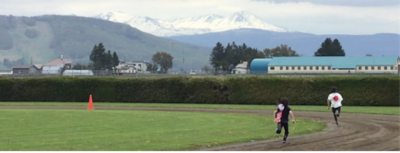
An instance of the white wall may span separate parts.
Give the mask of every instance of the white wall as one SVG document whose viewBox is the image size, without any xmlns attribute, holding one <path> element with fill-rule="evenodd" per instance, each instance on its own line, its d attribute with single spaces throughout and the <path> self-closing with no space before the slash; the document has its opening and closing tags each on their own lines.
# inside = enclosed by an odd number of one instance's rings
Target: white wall
<svg viewBox="0 0 400 153">
<path fill-rule="evenodd" d="M 44 65 L 42 69 L 42 74 L 58 74 L 61 72 L 59 71 L 64 65 L 65 64 L 62 64 L 58 65 L 50 66 Z"/>
<path fill-rule="evenodd" d="M 268 73 L 330 73 L 335 71 L 329 66 L 269 66 Z M 271 68 L 274 67 L 274 69 Z M 347 70 L 346 73 L 348 72 Z"/>
<path fill-rule="evenodd" d="M 234 74 L 247 74 L 248 72 L 248 70 L 243 68 L 234 68 L 234 70 L 233 68 L 231 72 Z"/>
<path fill-rule="evenodd" d="M 350 73 L 361 73 L 398 73 L 398 68 L 397 66 L 393 66 L 393 71 L 390 66 L 387 66 L 387 70 L 386 71 L 382 65 L 380 69 L 380 71 L 378 66 L 368 66 L 368 69 L 365 69 L 365 66 L 361 66 L 361 70 L 360 70 L 358 65 L 355 69 L 347 70 L 343 70 L 335 69 L 331 68 L 329 69 L 330 66 L 294 66 L 294 70 L 293 71 L 292 66 L 269 66 L 268 71 L 268 73 L 274 74 L 275 73 Z M 372 67 L 374 68 L 372 71 Z"/>
<path fill-rule="evenodd" d="M 119 73 L 136 73 L 136 70 L 133 69 L 133 67 L 128 68 L 130 69 L 124 70 L 120 70 Z"/>
<path fill-rule="evenodd" d="M 147 69 L 147 64 L 142 62 L 127 62 L 122 64 L 120 63 L 117 67 L 117 69 L 121 69 L 121 67 L 125 67 L 127 65 L 131 66 L 135 68 L 137 68 L 135 69 L 139 71 L 137 71 L 139 73 L 150 73 L 146 71 Z M 136 73 L 136 71 L 134 72 L 133 72 L 133 68 L 132 70 L 120 70 L 121 73 L 132 73 Z M 141 69 L 140 72 L 139 69 L 140 69 Z"/>
<path fill-rule="evenodd" d="M 132 64 L 135 64 L 135 67 L 138 71 L 138 73 L 145 73 L 147 69 L 147 64 L 146 63 L 138 62 L 136 62 Z M 142 70 L 139 70 L 140 69 Z"/>
<path fill-rule="evenodd" d="M 386 66 L 386 68 L 385 70 L 385 66 L 357 66 L 355 70 L 358 73 L 397 73 L 398 71 L 398 66 L 396 65 L 392 65 L 394 66 Z"/>
</svg>

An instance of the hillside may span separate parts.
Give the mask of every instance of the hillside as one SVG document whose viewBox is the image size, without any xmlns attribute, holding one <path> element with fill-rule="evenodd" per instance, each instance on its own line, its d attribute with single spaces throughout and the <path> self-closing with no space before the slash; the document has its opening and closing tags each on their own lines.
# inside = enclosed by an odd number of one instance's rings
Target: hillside
<svg viewBox="0 0 400 153">
<path fill-rule="evenodd" d="M 273 48 L 282 44 L 286 44 L 304 56 L 312 56 L 318 49 L 323 41 L 328 37 L 333 39 L 337 38 L 341 44 L 346 53 L 346 56 L 364 56 L 367 54 L 371 54 L 374 56 L 399 56 L 400 46 L 400 34 L 386 34 L 364 35 L 318 35 L 296 32 L 276 32 L 257 29 L 240 29 L 236 30 L 231 30 L 227 31 L 196 35 L 177 36 L 167 37 L 179 41 L 211 47 L 215 46 L 216 42 L 220 42 L 225 45 L 234 41 L 238 44 L 246 43 L 246 45 L 262 50 L 266 48 Z"/>
<path fill-rule="evenodd" d="M 211 48 L 193 45 L 155 36 L 138 30 L 125 24 L 117 23 L 100 19 L 72 16 L 46 15 L 47 16 L 26 17 L 4 16 L 0 16 L 0 60 L 7 58 L 14 61 L 23 57 L 28 64 L 31 56 L 34 64 L 44 64 L 58 58 L 62 55 L 66 58 L 72 58 L 74 63 L 82 63 L 87 64 L 89 61 L 89 55 L 94 45 L 102 42 L 107 50 L 116 51 L 121 61 L 125 60 L 130 61 L 145 60 L 150 61 L 153 54 L 160 51 L 169 52 L 174 58 L 174 63 L 173 70 L 180 70 L 183 64 L 182 59 L 184 56 L 185 60 L 184 68 L 199 69 L 205 64 L 207 64 Z"/>
</svg>

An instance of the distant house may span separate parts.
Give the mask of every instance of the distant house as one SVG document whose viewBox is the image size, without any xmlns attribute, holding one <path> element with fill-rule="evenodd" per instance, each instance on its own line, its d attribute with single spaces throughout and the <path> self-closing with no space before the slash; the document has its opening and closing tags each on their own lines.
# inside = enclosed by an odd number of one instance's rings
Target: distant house
<svg viewBox="0 0 400 153">
<path fill-rule="evenodd" d="M 246 61 L 244 61 L 236 65 L 236 67 L 232 69 L 232 74 L 248 74 L 249 71 L 248 66 L 248 62 Z"/>
<path fill-rule="evenodd" d="M 119 62 L 121 63 L 117 66 L 116 67 L 117 72 L 122 74 L 127 73 L 150 73 L 147 69 L 148 67 L 151 63 L 144 61 L 132 61 L 130 62 Z"/>
<path fill-rule="evenodd" d="M 65 59 L 61 58 L 52 61 L 48 63 L 43 65 L 42 70 L 42 74 L 61 74 L 62 71 L 64 67 L 67 67 L 67 69 L 70 69 L 72 64 L 72 60 L 70 59 Z"/>
<path fill-rule="evenodd" d="M 40 75 L 41 73 L 40 68 L 39 68 L 34 65 L 17 65 L 19 66 L 14 66 L 12 69 L 12 73 L 15 75 Z"/>
</svg>

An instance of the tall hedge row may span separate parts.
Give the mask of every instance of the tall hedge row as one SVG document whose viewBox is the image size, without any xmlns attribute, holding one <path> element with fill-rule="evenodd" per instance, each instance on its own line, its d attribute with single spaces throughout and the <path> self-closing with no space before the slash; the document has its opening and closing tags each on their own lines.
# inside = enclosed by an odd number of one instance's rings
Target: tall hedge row
<svg viewBox="0 0 400 153">
<path fill-rule="evenodd" d="M 230 88 L 230 93 L 229 97 L 232 103 L 241 104 L 275 104 L 274 102 L 280 97 L 288 97 L 291 104 L 306 105 L 325 105 L 332 86 L 338 87 L 338 91 L 343 97 L 343 105 L 354 106 L 399 106 L 400 100 L 400 77 L 394 77 L 381 76 L 375 77 L 358 77 L 328 77 L 306 78 L 264 78 L 260 77 L 238 78 L 227 79 L 226 82 Z"/>
<path fill-rule="evenodd" d="M 326 100 L 332 86 L 336 86 L 344 99 L 343 104 L 350 106 L 399 106 L 400 96 L 400 77 L 379 76 L 363 77 L 358 76 L 354 77 L 348 77 L 328 77 L 300 78 L 292 77 L 288 78 L 278 77 L 235 77 L 223 79 L 211 78 L 183 78 L 179 77 L 155 79 L 129 79 L 107 78 L 75 78 L 69 77 L 47 78 L 18 78 L 14 79 L 8 78 L 0 78 L 0 101 L 20 101 L 43 102 L 49 101 L 64 102 L 87 102 L 91 93 L 95 102 L 162 103 L 196 103 L 219 104 L 275 104 L 279 97 L 289 97 L 291 105 L 326 105 Z"/>
</svg>

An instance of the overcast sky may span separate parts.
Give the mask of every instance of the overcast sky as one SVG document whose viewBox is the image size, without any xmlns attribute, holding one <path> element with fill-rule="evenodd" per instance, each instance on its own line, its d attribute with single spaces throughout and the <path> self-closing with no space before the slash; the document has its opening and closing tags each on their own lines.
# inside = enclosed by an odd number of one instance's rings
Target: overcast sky
<svg viewBox="0 0 400 153">
<path fill-rule="evenodd" d="M 387 33 L 400 33 L 400 0 L 0 0 L 0 15 L 31 16 L 50 14 L 66 15 L 73 14 L 80 16 L 93 16 L 104 12 L 115 11 L 121 11 L 133 15 L 146 16 L 161 19 L 171 19 L 182 18 L 195 15 L 216 14 L 227 16 L 238 11 L 247 11 L 274 25 L 294 30 L 318 34 L 364 34 Z"/>
</svg>

